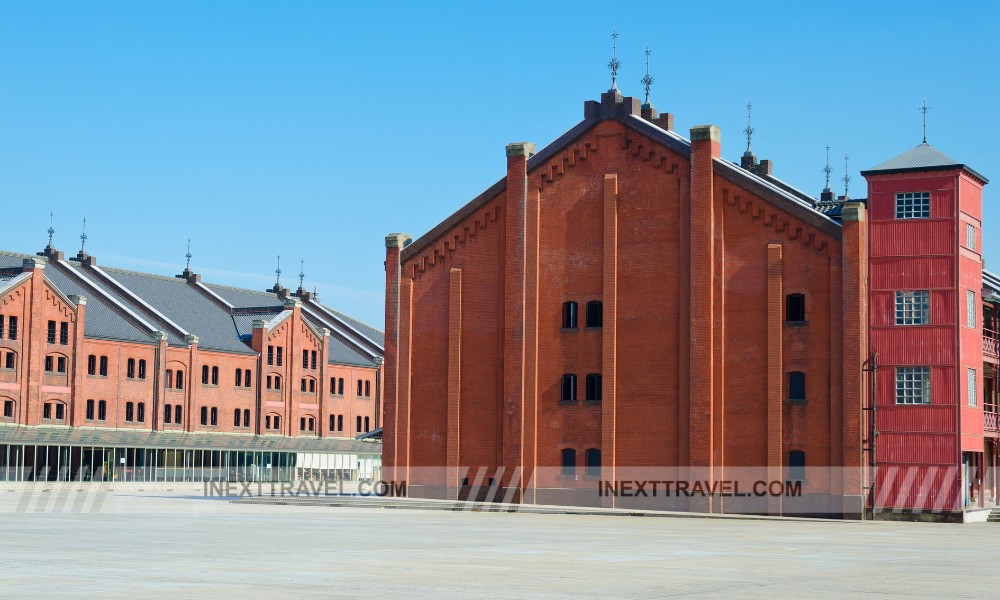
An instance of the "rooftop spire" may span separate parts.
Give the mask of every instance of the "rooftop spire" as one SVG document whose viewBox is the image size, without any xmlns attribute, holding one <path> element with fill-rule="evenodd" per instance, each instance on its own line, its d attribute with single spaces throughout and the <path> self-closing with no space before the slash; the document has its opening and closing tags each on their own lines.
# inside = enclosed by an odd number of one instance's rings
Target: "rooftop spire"
<svg viewBox="0 0 1000 600">
<path fill-rule="evenodd" d="M 926 98 L 924 98 L 922 107 L 919 109 L 923 114 L 923 143 L 926 144 L 927 142 L 927 111 L 931 109 L 926 105 Z"/>
<path fill-rule="evenodd" d="M 646 71 L 644 76 L 641 81 L 645 90 L 645 102 L 643 105 L 644 108 L 651 108 L 650 95 L 650 89 L 655 80 L 649 75 L 649 58 L 651 51 L 648 45 L 645 51 L 645 61 Z"/>
<path fill-rule="evenodd" d="M 300 269 L 299 278 L 300 282 L 299 286 L 299 290 L 303 290 L 304 288 L 303 286 L 305 274 L 304 273 L 304 259 L 300 259 Z"/>
<path fill-rule="evenodd" d="M 53 242 L 54 228 L 53 224 L 54 214 L 50 209 L 50 226 L 48 229 L 48 247 L 51 248 Z"/>
<path fill-rule="evenodd" d="M 844 199 L 847 200 L 849 199 L 849 184 L 851 179 L 849 173 L 849 156 L 846 152 L 844 156 L 845 166 L 845 174 L 842 179 L 844 183 Z"/>
<path fill-rule="evenodd" d="M 824 192 L 830 191 L 830 176 L 832 172 L 830 165 L 830 145 L 828 142 L 825 147 L 826 151 L 826 164 L 823 170 L 825 174 L 825 185 Z"/>
<path fill-rule="evenodd" d="M 752 136 L 755 131 L 751 125 L 751 113 L 752 105 L 749 99 L 746 106 L 747 110 L 747 126 L 744 130 L 747 140 L 747 148 L 746 152 L 751 154 L 751 140 Z"/>
<path fill-rule="evenodd" d="M 612 75 L 612 90 L 617 90 L 617 86 L 616 84 L 618 71 L 621 65 L 617 58 L 616 44 L 618 35 L 615 28 L 612 35 L 613 43 L 613 59 L 608 63 L 608 67 L 611 71 Z"/>
<path fill-rule="evenodd" d="M 80 256 L 86 256 L 85 248 L 85 244 L 88 237 L 86 233 L 86 217 L 83 217 L 83 229 L 81 235 L 80 234 L 81 243 Z"/>
<path fill-rule="evenodd" d="M 190 271 L 190 265 L 192 256 L 191 251 L 191 240 L 189 237 L 187 240 L 187 251 L 185 255 L 186 259 L 186 271 Z"/>
<path fill-rule="evenodd" d="M 280 289 L 280 276 L 281 272 L 280 265 L 280 253 L 277 257 L 277 265 L 275 271 L 276 275 L 275 290 Z"/>
</svg>

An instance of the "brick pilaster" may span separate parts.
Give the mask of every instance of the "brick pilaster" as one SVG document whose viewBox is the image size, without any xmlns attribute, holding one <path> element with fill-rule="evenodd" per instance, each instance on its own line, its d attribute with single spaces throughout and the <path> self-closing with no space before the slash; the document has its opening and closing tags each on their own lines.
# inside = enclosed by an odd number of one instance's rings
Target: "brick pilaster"
<svg viewBox="0 0 1000 600">
<path fill-rule="evenodd" d="M 616 451 L 617 415 L 617 319 L 618 249 L 618 176 L 614 173 L 604 175 L 603 188 L 603 273 L 602 292 L 603 314 L 602 337 L 602 417 L 601 421 L 602 435 L 602 479 L 606 481 L 617 481 L 617 457 Z M 612 508 L 615 504 L 615 496 L 603 497 Z"/>
<path fill-rule="evenodd" d="M 783 327 L 784 316 L 783 267 L 783 252 L 781 243 L 770 243 L 767 247 L 767 406 L 766 411 L 767 433 L 767 477 L 769 481 L 783 481 L 783 412 L 784 398 Z M 782 497 L 768 496 L 768 514 L 782 514 Z"/>
<path fill-rule="evenodd" d="M 866 210 L 864 204 L 851 202 L 844 205 L 842 216 L 843 229 L 842 242 L 843 371 L 843 465 L 844 469 L 843 492 L 845 514 L 858 514 L 862 509 L 864 460 L 862 453 L 864 422 L 862 410 L 866 401 L 865 382 L 862 371 L 864 361 L 868 358 L 868 307 L 867 274 L 868 258 Z"/>
<path fill-rule="evenodd" d="M 385 434 L 383 438 L 383 463 L 384 477 L 389 480 L 394 480 L 393 469 L 399 465 L 397 451 L 400 440 L 400 432 L 398 427 L 399 403 L 400 302 L 401 254 L 402 250 L 411 240 L 411 236 L 400 233 L 393 233 L 385 237 L 386 256 L 385 265 L 386 278 L 385 303 L 385 337 L 383 403 L 383 425 Z"/>
<path fill-rule="evenodd" d="M 450 272 L 448 318 L 448 356 L 447 375 L 448 379 L 446 453 L 447 480 L 446 491 L 448 499 L 457 499 L 463 473 L 460 472 L 461 462 L 461 442 L 460 438 L 461 406 L 461 360 L 462 338 L 462 269 L 452 268 Z"/>
</svg>

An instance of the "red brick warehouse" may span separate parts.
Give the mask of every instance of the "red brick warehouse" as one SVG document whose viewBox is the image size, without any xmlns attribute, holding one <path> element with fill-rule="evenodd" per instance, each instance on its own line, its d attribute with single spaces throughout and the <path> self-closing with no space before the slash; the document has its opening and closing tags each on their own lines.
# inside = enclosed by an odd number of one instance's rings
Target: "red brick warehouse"
<svg viewBox="0 0 1000 600">
<path fill-rule="evenodd" d="M 287 480 L 298 477 L 373 477 L 379 465 L 380 443 L 354 440 L 378 428 L 383 332 L 326 306 L 301 286 L 295 293 L 277 283 L 266 293 L 206 283 L 189 268 L 175 278 L 98 266 L 96 259 L 83 251 L 69 259 L 50 245 L 38 257 L 0 251 L 0 480 Z"/>
<path fill-rule="evenodd" d="M 954 366 L 960 362 L 981 372 L 982 323 L 958 333 L 958 295 L 982 292 L 980 255 L 959 246 L 958 223 L 979 227 L 982 177 L 938 153 L 908 159 L 902 171 L 881 166 L 866 173 L 873 185 L 870 201 L 835 197 L 827 188 L 819 201 L 774 177 L 770 161 L 758 161 L 748 148 L 740 165 L 721 159 L 721 134 L 716 126 L 692 127 L 689 140 L 673 131 L 673 118 L 613 89 L 585 105 L 584 120 L 537 154 L 530 142 L 507 145 L 507 175 L 415 242 L 406 234 L 387 235 L 385 465 L 391 478 L 408 480 L 410 493 L 463 498 L 489 487 L 491 497 L 527 502 L 638 505 L 713 511 L 860 515 L 871 502 L 871 461 L 864 448 L 870 438 L 872 386 L 878 380 L 877 401 L 923 424 L 930 413 L 958 415 L 960 389 Z M 718 482 L 745 478 L 802 483 L 800 504 L 778 497 L 749 500 L 725 495 L 640 499 L 597 495 L 598 481 L 667 478 L 666 471 Z M 910 190 L 932 191 L 933 220 L 954 260 L 963 255 L 962 279 L 878 278 L 883 269 L 921 273 L 929 251 L 918 243 L 879 255 L 894 227 L 922 227 L 922 221 L 880 225 Z M 952 315 L 931 311 L 935 328 L 951 328 L 964 351 L 952 353 L 951 370 L 913 351 L 924 329 L 894 319 L 899 302 L 912 304 L 926 287 Z M 959 475 L 989 466 L 996 445 L 983 448 L 983 408 L 962 410 L 966 466 L 963 471 L 956 424 L 927 434 L 952 436 L 952 450 L 916 459 Z M 905 461 L 887 441 L 876 448 L 878 506 L 921 510 L 931 501 L 893 490 L 889 465 Z M 961 476 L 948 483 L 939 481 L 933 497 L 945 513 L 962 514 Z M 891 320 L 896 342 L 911 350 L 870 374 L 872 354 L 891 355 L 878 328 Z M 991 487 L 980 469 L 978 503 Z M 914 396 L 914 386 L 954 391 Z M 882 179 L 907 183 L 877 186 Z"/>
</svg>

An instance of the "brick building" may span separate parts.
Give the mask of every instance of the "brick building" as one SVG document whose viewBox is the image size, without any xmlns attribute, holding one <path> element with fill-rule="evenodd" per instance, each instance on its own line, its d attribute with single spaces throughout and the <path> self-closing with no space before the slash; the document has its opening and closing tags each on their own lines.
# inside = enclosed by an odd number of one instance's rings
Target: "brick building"
<svg viewBox="0 0 1000 600">
<path fill-rule="evenodd" d="M 0 251 L 0 480 L 103 480 L 107 481 L 252 480 L 282 481 L 297 477 L 374 477 L 379 465 L 380 443 L 355 440 L 378 426 L 383 332 L 328 307 L 300 287 L 295 293 L 278 284 L 265 293 L 207 283 L 188 269 L 175 278 L 98 266 L 96 259 L 83 252 L 70 260 L 50 245 L 37 256 Z"/>
<path fill-rule="evenodd" d="M 981 311 L 982 263 L 976 248 L 965 244 L 967 225 L 980 240 L 982 176 L 923 145 L 865 173 L 871 189 L 869 201 L 835 197 L 827 188 L 818 200 L 774 177 L 770 161 L 758 161 L 748 148 L 739 165 L 723 159 L 717 126 L 693 127 L 688 140 L 673 130 L 673 118 L 613 89 L 584 107 L 584 120 L 538 153 L 530 142 L 507 145 L 507 175 L 415 242 L 405 233 L 386 236 L 386 385 L 384 463 L 387 478 L 408 481 L 410 494 L 693 510 L 858 515 L 876 498 L 878 506 L 918 510 L 939 501 L 944 512 L 961 513 L 963 484 L 972 503 L 983 502 L 991 485 L 985 473 L 996 459 L 995 426 L 984 434 L 982 408 L 968 407 L 982 380 L 982 322 L 971 325 L 963 310 Z M 619 482 L 702 481 L 712 494 L 631 494 Z M 796 482 L 802 495 L 721 493 L 733 482 Z M 913 464 L 921 465 L 920 480 L 937 481 L 933 497 L 903 491 L 902 482 Z M 930 321 L 895 321 L 896 311 L 923 301 L 930 294 Z M 911 206 L 929 196 L 932 213 L 894 214 L 896 204 Z M 937 445 L 935 452 L 900 453 L 910 443 Z"/>
</svg>

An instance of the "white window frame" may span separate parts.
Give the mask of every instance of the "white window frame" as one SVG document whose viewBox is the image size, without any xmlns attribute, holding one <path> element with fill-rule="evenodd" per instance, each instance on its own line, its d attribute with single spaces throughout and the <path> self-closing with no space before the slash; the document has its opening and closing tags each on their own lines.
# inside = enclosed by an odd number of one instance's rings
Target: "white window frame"
<svg viewBox="0 0 1000 600">
<path fill-rule="evenodd" d="M 968 395 L 968 407 L 977 407 L 977 377 L 976 370 L 972 368 L 967 368 L 967 377 L 968 387 L 967 391 Z"/>
<path fill-rule="evenodd" d="M 914 405 L 931 404 L 931 376 L 929 367 L 896 367 L 895 380 L 896 405 Z"/>
<path fill-rule="evenodd" d="M 977 300 L 975 291 L 971 290 L 967 290 L 967 326 L 974 329 L 977 328 Z"/>
<path fill-rule="evenodd" d="M 966 247 L 971 250 L 976 251 L 976 229 L 974 225 L 970 223 L 966 223 Z"/>
<path fill-rule="evenodd" d="M 930 323 L 930 299 L 929 290 L 913 290 L 909 291 L 895 291 L 894 313 L 896 325 L 924 325 Z"/>
<path fill-rule="evenodd" d="M 895 215 L 897 219 L 930 218 L 930 192 L 907 192 L 905 193 L 897 193 L 895 197 Z"/>
</svg>

